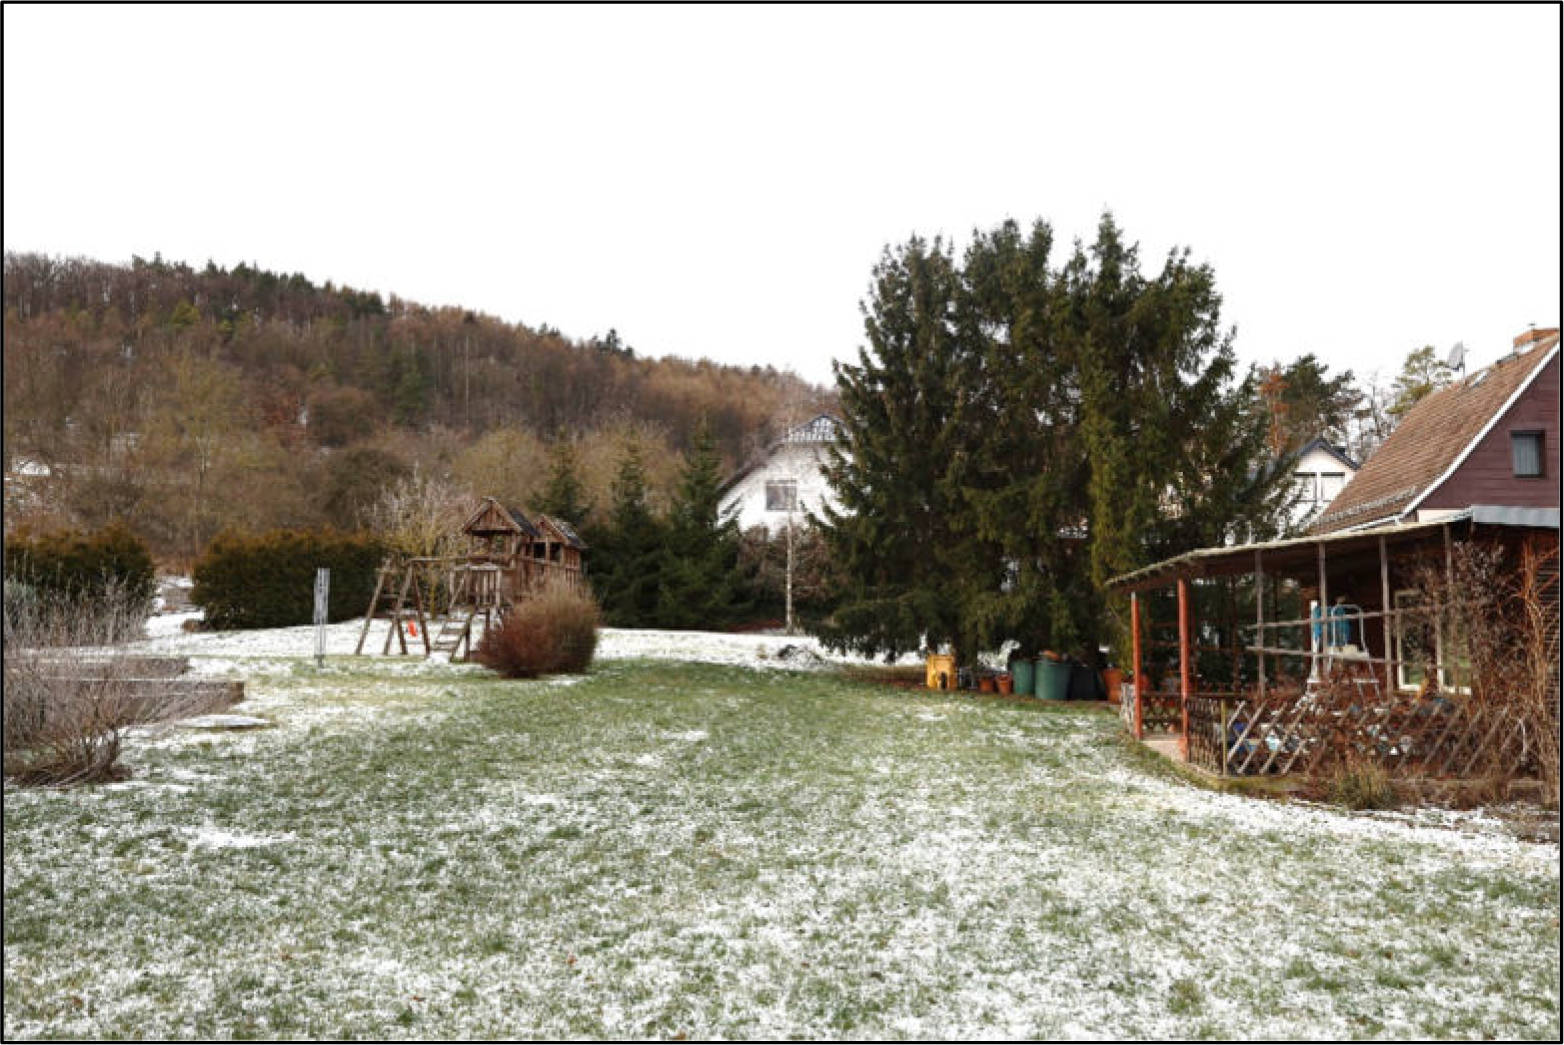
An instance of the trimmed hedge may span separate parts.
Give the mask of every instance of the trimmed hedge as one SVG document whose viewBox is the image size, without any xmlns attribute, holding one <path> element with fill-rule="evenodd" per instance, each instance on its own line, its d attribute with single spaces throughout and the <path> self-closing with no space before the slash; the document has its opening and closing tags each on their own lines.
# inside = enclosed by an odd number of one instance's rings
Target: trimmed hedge
<svg viewBox="0 0 1564 1045">
<path fill-rule="evenodd" d="M 208 627 L 225 630 L 309 625 L 313 620 L 315 570 L 320 566 L 332 569 L 328 613 L 331 622 L 362 616 L 373 593 L 377 569 L 387 552 L 382 540 L 368 533 L 281 530 L 255 535 L 222 533 L 212 541 L 195 567 L 191 601 L 203 609 Z"/>
<path fill-rule="evenodd" d="M 154 562 L 145 544 L 122 525 L 115 524 L 94 532 L 62 531 L 40 535 L 16 534 L 4 541 L 4 572 L 8 584 L 23 584 L 39 597 L 100 602 L 111 589 L 132 607 L 149 613 L 156 587 Z"/>
</svg>

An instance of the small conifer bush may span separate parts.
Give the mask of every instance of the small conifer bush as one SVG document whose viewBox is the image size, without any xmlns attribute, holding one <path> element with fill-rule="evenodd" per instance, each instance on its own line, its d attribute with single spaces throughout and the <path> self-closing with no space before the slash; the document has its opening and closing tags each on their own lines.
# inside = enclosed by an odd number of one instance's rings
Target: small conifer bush
<svg viewBox="0 0 1564 1045">
<path fill-rule="evenodd" d="M 596 648 L 600 611 L 594 598 L 558 583 L 548 587 L 512 608 L 501 623 L 484 634 L 473 655 L 479 663 L 508 678 L 530 678 L 549 674 L 582 672 L 590 665 Z"/>
</svg>

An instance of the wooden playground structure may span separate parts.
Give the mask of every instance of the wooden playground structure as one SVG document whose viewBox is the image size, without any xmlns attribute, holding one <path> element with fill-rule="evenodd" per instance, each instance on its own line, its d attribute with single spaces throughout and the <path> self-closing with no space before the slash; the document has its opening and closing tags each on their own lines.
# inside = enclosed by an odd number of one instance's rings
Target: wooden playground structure
<svg viewBox="0 0 1564 1045">
<path fill-rule="evenodd" d="M 481 619 L 485 629 L 500 621 L 512 607 L 547 587 L 561 584 L 577 592 L 586 589 L 585 543 L 566 522 L 544 515 L 528 516 L 487 496 L 461 527 L 470 549 L 466 554 L 451 556 L 391 556 L 381 566 L 354 654 L 362 654 L 372 621 L 385 618 L 389 623 L 381 655 L 390 655 L 394 641 L 401 655 L 409 654 L 408 633 L 423 644 L 423 656 L 446 651 L 453 661 L 465 660 L 472 652 L 474 624 Z"/>
</svg>

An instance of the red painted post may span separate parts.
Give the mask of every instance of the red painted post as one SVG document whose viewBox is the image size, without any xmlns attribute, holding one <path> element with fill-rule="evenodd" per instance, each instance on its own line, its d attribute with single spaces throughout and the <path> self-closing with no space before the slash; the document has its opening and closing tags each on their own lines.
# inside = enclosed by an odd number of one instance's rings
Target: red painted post
<svg viewBox="0 0 1564 1045">
<path fill-rule="evenodd" d="M 1134 707 L 1133 712 L 1134 734 L 1137 739 L 1142 739 L 1143 732 L 1142 688 L 1141 684 L 1142 668 L 1140 611 L 1137 592 L 1131 594 L 1132 639 L 1132 680 Z"/>
<path fill-rule="evenodd" d="M 1181 576 L 1178 581 L 1179 637 L 1181 714 L 1181 728 L 1180 749 L 1186 762 L 1189 756 L 1189 702 L 1192 688 L 1191 641 L 1191 617 L 1188 579 Z"/>
</svg>

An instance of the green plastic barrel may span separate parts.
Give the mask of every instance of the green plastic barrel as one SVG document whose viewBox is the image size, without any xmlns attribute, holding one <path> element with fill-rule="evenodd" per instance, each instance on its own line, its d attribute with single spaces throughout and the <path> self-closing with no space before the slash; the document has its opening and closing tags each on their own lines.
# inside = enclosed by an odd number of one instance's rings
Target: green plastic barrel
<svg viewBox="0 0 1564 1045">
<path fill-rule="evenodd" d="M 1038 698 L 1063 701 L 1068 699 L 1070 686 L 1071 668 L 1068 662 L 1052 660 L 1044 658 L 1037 661 L 1037 672 L 1036 691 Z"/>
<path fill-rule="evenodd" d="M 1018 695 L 1033 695 L 1035 691 L 1035 667 L 1033 661 L 1025 659 L 1016 659 L 1011 664 L 1011 669 L 1013 676 L 1013 692 Z"/>
</svg>

